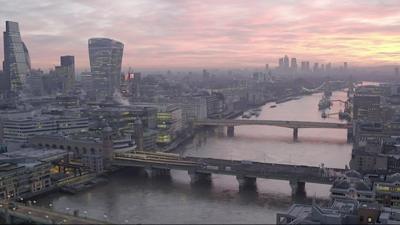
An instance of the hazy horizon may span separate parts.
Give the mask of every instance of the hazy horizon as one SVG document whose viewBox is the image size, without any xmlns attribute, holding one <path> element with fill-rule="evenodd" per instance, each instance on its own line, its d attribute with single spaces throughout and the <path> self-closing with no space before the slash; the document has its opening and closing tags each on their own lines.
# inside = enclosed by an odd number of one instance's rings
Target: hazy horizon
<svg viewBox="0 0 400 225">
<path fill-rule="evenodd" d="M 345 60 L 352 66 L 398 65 L 400 58 L 400 2 L 395 0 L 380 0 L 333 1 L 327 0 L 309 1 L 305 0 L 293 1 L 249 1 L 224 0 L 216 2 L 207 0 L 199 2 L 157 0 L 150 3 L 144 0 L 126 1 L 117 1 L 110 5 L 105 0 L 67 1 L 34 0 L 30 1 L 14 0 L 16 1 L 1 1 L 0 15 L 3 32 L 6 20 L 19 22 L 22 37 L 28 48 L 32 61 L 32 67 L 47 69 L 59 64 L 59 56 L 64 55 L 74 55 L 78 70 L 89 68 L 87 44 L 88 39 L 94 37 L 106 37 L 121 41 L 125 45 L 123 63 L 124 69 L 129 67 L 153 70 L 215 68 L 262 68 L 265 63 L 275 66 L 279 58 L 286 54 L 290 57 L 296 57 L 299 63 L 304 60 L 322 63 L 332 62 L 338 68 Z M 1 46 L 0 57 L 3 60 L 3 46 Z"/>
</svg>

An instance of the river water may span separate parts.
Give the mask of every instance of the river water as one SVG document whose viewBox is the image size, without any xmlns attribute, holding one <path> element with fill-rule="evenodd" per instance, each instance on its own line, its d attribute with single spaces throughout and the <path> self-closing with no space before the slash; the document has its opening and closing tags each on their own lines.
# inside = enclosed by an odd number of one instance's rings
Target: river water
<svg viewBox="0 0 400 225">
<path fill-rule="evenodd" d="M 240 193 L 235 176 L 213 175 L 211 185 L 190 185 L 190 178 L 186 172 L 180 171 L 171 171 L 171 177 L 155 178 L 148 178 L 138 170 L 127 168 L 111 176 L 109 182 L 86 191 L 73 195 L 54 193 L 38 199 L 38 205 L 50 207 L 57 211 L 71 213 L 73 209 L 79 209 L 81 215 L 109 221 L 115 223 L 243 223 L 275 223 L 276 212 L 285 212 L 294 201 L 305 201 L 309 202 L 311 198 L 328 199 L 329 195 L 329 185 L 306 184 L 306 190 L 308 198 L 292 198 L 290 186 L 288 181 L 281 181 L 261 179 L 257 179 L 257 189 Z M 299 141 L 294 143 L 292 139 L 292 129 L 264 126 L 240 126 L 235 128 L 235 137 L 231 138 L 212 132 L 203 132 L 199 134 L 189 143 L 179 149 L 182 154 L 204 157 L 231 159 L 239 159 L 266 162 L 318 166 L 322 163 L 328 167 L 344 168 L 349 162 L 351 155 L 351 146 L 346 141 L 346 130 L 336 129 L 299 129 Z M 322 120 L 317 104 L 323 94 L 314 94 L 300 99 L 278 104 L 276 108 L 271 108 L 272 102 L 264 105 L 258 118 L 250 119 L 294 120 L 339 122 L 337 114 Z M 345 107 L 343 103 L 335 102 L 330 112 L 337 112 Z M 346 92 L 334 92 L 331 99 L 346 99 Z"/>
</svg>

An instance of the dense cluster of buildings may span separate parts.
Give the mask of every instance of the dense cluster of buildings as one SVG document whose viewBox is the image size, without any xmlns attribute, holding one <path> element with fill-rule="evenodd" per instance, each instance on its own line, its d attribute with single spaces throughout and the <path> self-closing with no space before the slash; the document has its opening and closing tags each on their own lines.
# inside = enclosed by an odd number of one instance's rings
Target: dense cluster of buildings
<svg viewBox="0 0 400 225">
<path fill-rule="evenodd" d="M 354 91 L 350 90 L 348 95 L 349 99 L 346 105 L 352 114 L 353 136 L 353 146 L 351 159 L 349 164 L 351 169 L 335 181 L 331 187 L 331 205 L 322 207 L 315 203 L 311 205 L 295 204 L 285 213 L 277 215 L 277 224 L 400 224 L 400 144 L 400 84 L 393 83 L 391 84 L 376 84 L 357 86 Z"/>
<path fill-rule="evenodd" d="M 289 58 L 286 54 L 284 57 L 280 58 L 279 57 L 277 71 L 284 74 L 307 74 L 311 73 L 318 74 L 325 74 L 330 75 L 338 73 L 343 73 L 347 71 L 348 69 L 348 62 L 344 62 L 342 67 L 336 68 L 333 67 L 331 62 L 324 64 L 316 62 L 314 64 L 310 64 L 310 61 L 303 61 L 299 62 L 298 63 L 297 58 Z"/>
<path fill-rule="evenodd" d="M 215 119 L 233 117 L 252 107 L 261 105 L 268 101 L 302 93 L 302 83 L 283 80 L 272 76 L 272 71 L 256 72 L 249 76 L 235 76 L 230 73 L 231 79 L 221 78 L 209 71 L 203 69 L 202 76 L 195 76 L 190 73 L 186 76 L 175 76 L 168 70 L 167 76 L 160 74 L 143 74 L 130 70 L 125 75 L 121 69 L 122 65 L 124 44 L 109 38 L 89 38 L 88 43 L 90 71 L 77 74 L 75 68 L 75 57 L 71 55 L 60 56 L 60 63 L 48 72 L 32 68 L 28 50 L 21 37 L 18 23 L 6 20 L 6 29 L 4 33 L 4 54 L 3 69 L 0 73 L 0 198 L 24 197 L 40 193 L 56 187 L 59 181 L 77 174 L 69 169 L 83 168 L 87 173 L 101 174 L 110 168 L 109 162 L 113 153 L 136 150 L 141 151 L 161 151 L 173 149 L 193 133 L 192 121 L 210 118 Z"/>
</svg>

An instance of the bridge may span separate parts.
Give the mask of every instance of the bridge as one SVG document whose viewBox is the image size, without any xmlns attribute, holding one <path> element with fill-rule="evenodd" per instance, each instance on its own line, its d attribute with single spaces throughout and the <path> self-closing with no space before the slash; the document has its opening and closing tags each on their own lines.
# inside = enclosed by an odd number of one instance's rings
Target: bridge
<svg viewBox="0 0 400 225">
<path fill-rule="evenodd" d="M 5 224 L 23 224 L 27 223 L 29 224 L 33 223 L 38 224 L 111 224 L 107 222 L 86 218 L 81 217 L 78 215 L 78 211 L 75 211 L 73 215 L 52 211 L 52 210 L 45 208 L 33 206 L 29 206 L 21 203 L 2 201 L 0 204 L 0 213 L 5 220 Z"/>
<path fill-rule="evenodd" d="M 227 134 L 230 138 L 234 136 L 234 126 L 253 125 L 263 125 L 281 127 L 289 128 L 293 129 L 293 140 L 296 141 L 298 140 L 298 128 L 316 128 L 339 129 L 345 129 L 349 130 L 352 126 L 351 124 L 341 123 L 322 122 L 302 121 L 296 121 L 274 120 L 242 120 L 238 119 L 234 120 L 228 119 L 206 119 L 202 120 L 196 120 L 192 122 L 194 126 L 227 126 Z"/>
<path fill-rule="evenodd" d="M 168 174 L 171 169 L 188 171 L 191 178 L 191 182 L 194 183 L 202 180 L 211 181 L 211 174 L 219 174 L 236 176 L 239 183 L 239 188 L 250 186 L 254 186 L 257 178 L 281 180 L 288 180 L 292 189 L 292 194 L 304 192 L 305 187 L 305 183 L 331 184 L 344 173 L 345 169 L 316 167 L 312 166 L 308 166 L 281 164 L 255 162 L 243 160 L 230 160 L 194 157 L 182 157 L 176 154 L 164 153 L 136 152 L 132 153 L 115 153 L 111 162 L 112 166 L 127 167 L 138 167 L 143 168 L 149 176 Z"/>
</svg>

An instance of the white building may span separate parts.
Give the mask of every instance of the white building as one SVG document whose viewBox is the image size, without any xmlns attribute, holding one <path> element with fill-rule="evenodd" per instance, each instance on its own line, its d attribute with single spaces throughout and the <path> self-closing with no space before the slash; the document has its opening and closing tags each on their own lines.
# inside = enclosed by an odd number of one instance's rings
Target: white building
<svg viewBox="0 0 400 225">
<path fill-rule="evenodd" d="M 27 142 L 30 137 L 41 134 L 45 134 L 60 133 L 67 134 L 74 133 L 82 131 L 87 131 L 89 124 L 88 118 L 74 117 L 63 117 L 49 116 L 39 115 L 41 116 L 29 117 L 15 117 L 3 118 L 1 122 L 1 140 L 4 142 L 19 143 L 23 143 Z"/>
</svg>

